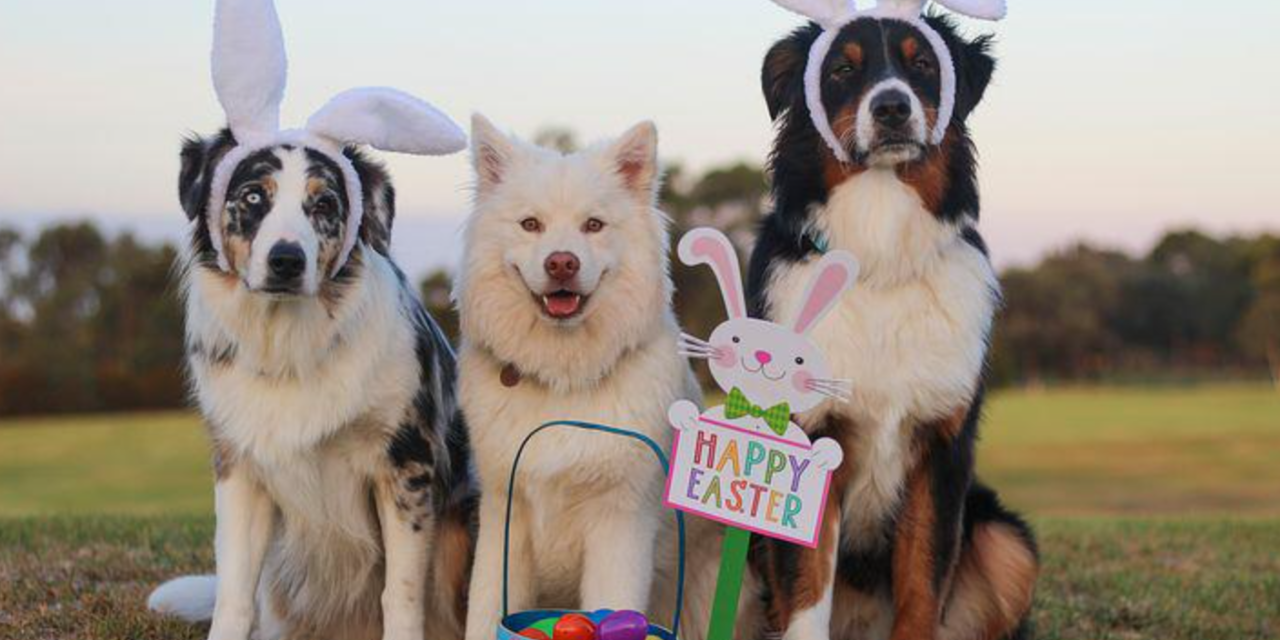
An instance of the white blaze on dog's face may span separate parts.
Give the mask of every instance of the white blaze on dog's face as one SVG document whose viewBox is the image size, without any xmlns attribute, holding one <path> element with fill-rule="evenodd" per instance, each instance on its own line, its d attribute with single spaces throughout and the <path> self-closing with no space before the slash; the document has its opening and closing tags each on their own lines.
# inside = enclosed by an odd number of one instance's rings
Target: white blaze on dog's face
<svg viewBox="0 0 1280 640">
<path fill-rule="evenodd" d="M 338 165 L 320 152 L 290 145 L 280 145 L 251 154 L 237 166 L 229 182 L 225 205 L 220 221 L 226 254 L 233 270 L 249 290 L 277 297 L 315 296 L 340 252 L 346 230 L 347 204 L 344 176 Z"/>
<path fill-rule="evenodd" d="M 486 236 L 472 244 L 501 254 L 485 258 L 501 260 L 511 281 L 526 289 L 527 303 L 535 307 L 544 321 L 564 328 L 579 325 L 592 314 L 597 295 L 626 268 L 627 255 L 637 253 L 628 245 L 638 238 L 652 239 L 654 232 L 652 204 L 657 177 L 656 154 L 656 131 L 651 124 L 638 125 L 615 142 L 568 154 L 532 146 L 506 137 L 480 116 L 476 119 L 473 134 L 475 148 L 477 215 L 471 227 Z"/>
</svg>

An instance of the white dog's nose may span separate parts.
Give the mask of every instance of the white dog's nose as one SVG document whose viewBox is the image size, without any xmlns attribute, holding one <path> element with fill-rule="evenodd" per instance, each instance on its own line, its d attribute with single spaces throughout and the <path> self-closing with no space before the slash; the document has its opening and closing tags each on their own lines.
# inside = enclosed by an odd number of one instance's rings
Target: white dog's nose
<svg viewBox="0 0 1280 640">
<path fill-rule="evenodd" d="M 549 255 L 544 263 L 544 268 L 548 275 L 555 280 L 563 282 L 574 278 L 578 273 L 580 269 L 580 262 L 577 256 L 570 252 L 558 251 Z"/>
</svg>

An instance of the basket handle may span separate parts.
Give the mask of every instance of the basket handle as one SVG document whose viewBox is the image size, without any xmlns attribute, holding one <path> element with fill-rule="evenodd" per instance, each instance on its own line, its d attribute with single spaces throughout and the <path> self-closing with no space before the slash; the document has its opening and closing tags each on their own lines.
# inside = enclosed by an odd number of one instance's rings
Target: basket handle
<svg viewBox="0 0 1280 640">
<path fill-rule="evenodd" d="M 510 528 L 514 488 L 518 466 L 525 449 L 532 438 L 546 429 L 558 427 L 566 427 L 611 434 L 631 438 L 647 446 L 658 460 L 663 469 L 664 474 L 669 473 L 669 464 L 666 456 L 656 442 L 647 436 L 633 431 L 599 424 L 577 421 L 552 421 L 541 425 L 526 436 L 519 447 L 511 469 L 507 491 L 506 520 L 504 524 L 503 552 L 502 601 L 503 619 L 509 615 L 508 587 L 509 569 Z M 675 510 L 678 528 L 678 570 L 675 611 L 671 628 L 672 634 L 678 636 L 679 627 L 682 611 L 685 571 L 685 555 L 686 547 L 684 513 Z"/>
</svg>

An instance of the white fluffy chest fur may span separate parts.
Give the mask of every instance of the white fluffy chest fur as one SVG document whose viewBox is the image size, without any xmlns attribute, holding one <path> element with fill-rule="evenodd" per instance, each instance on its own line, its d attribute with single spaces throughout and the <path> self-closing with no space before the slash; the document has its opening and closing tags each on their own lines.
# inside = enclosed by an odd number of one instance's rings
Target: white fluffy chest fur
<svg viewBox="0 0 1280 640">
<path fill-rule="evenodd" d="M 385 429 L 397 426 L 419 385 L 419 365 L 414 355 L 415 332 L 404 310 L 398 279 L 385 259 L 367 250 L 365 270 L 336 307 L 327 308 L 318 300 L 272 303 L 238 288 L 231 288 L 217 275 L 201 272 L 192 274 L 187 299 L 187 341 L 190 349 L 197 345 L 205 353 L 231 352 L 231 361 L 220 363 L 197 357 L 190 358 L 198 403 L 212 427 L 238 454 L 268 469 L 310 455 L 345 428 Z"/>
<path fill-rule="evenodd" d="M 857 286 L 812 330 L 811 337 L 828 356 L 835 376 L 852 380 L 852 399 L 847 403 L 828 402 L 802 417 L 801 424 L 810 429 L 824 415 L 832 411 L 849 417 L 854 425 L 851 465 L 855 465 L 853 485 L 848 494 L 843 524 L 854 529 L 848 539 L 872 540 L 880 519 L 896 505 L 905 477 L 913 426 L 942 417 L 969 403 L 979 382 L 993 316 L 998 304 L 998 282 L 987 258 L 961 238 L 958 226 L 941 223 L 923 207 L 917 194 L 890 171 L 870 170 L 848 180 L 833 192 L 826 207 L 815 212 L 815 231 L 825 236 L 831 248 L 851 251 L 863 266 Z M 800 263 L 775 265 L 767 292 L 773 319 L 786 320 L 796 315 L 815 260 Z"/>
<path fill-rule="evenodd" d="M 485 492 L 505 496 L 508 476 L 518 448 L 528 434 L 543 423 L 556 420 L 588 421 L 633 430 L 653 438 L 665 450 L 669 447 L 672 431 L 666 420 L 666 408 L 677 399 L 698 396 L 687 365 L 677 356 L 674 327 L 625 355 L 614 371 L 593 387 L 577 391 L 556 391 L 527 379 L 508 389 L 499 380 L 503 364 L 476 347 L 465 344 L 460 355 L 460 397 L 470 430 L 477 467 Z M 554 428 L 538 435 L 525 451 L 519 471 L 515 498 L 531 505 L 533 536 L 540 590 L 562 591 L 577 588 L 582 536 L 592 528 L 592 521 L 620 509 L 660 512 L 661 470 L 655 458 L 639 443 L 612 435 Z M 573 354 L 565 354 L 565 367 L 572 368 Z"/>
</svg>

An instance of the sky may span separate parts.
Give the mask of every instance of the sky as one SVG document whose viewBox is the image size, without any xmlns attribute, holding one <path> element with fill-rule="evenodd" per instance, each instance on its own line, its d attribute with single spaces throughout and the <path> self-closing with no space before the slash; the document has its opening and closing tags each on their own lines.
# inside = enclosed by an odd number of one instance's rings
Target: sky
<svg viewBox="0 0 1280 640">
<path fill-rule="evenodd" d="M 1280 200 L 1274 196 L 1280 172 L 1280 37 L 1280 2 L 1239 0 L 1224 12 L 1222 3 L 1142 0 L 1010 1 L 1009 18 L 997 25 L 965 21 L 968 33 L 996 33 L 1000 69 L 971 123 L 981 156 L 982 229 L 1001 265 L 1023 264 L 1080 239 L 1141 252 L 1168 228 L 1195 226 L 1215 233 L 1280 231 Z M 392 85 L 424 97 L 464 125 L 477 110 L 518 135 L 529 136 L 547 126 L 570 127 L 585 141 L 615 135 L 643 119 L 658 123 L 661 156 L 696 171 L 741 160 L 762 162 L 773 136 L 757 80 L 764 51 L 801 20 L 766 0 L 485 0 L 278 0 L 291 64 L 283 121 L 296 126 L 335 92 L 359 85 Z M 177 151 L 183 134 L 213 132 L 224 122 L 208 76 L 213 0 L 0 0 L 0 221 L 30 229 L 53 220 L 92 217 L 113 230 L 131 230 L 145 238 L 178 238 L 185 225 L 176 200 Z M 425 158 L 385 154 L 399 193 L 400 222 L 393 251 L 411 273 L 453 264 L 469 198 L 468 157 Z"/>
</svg>

